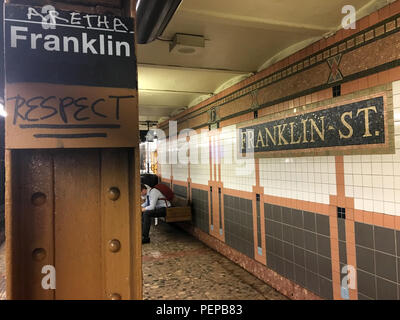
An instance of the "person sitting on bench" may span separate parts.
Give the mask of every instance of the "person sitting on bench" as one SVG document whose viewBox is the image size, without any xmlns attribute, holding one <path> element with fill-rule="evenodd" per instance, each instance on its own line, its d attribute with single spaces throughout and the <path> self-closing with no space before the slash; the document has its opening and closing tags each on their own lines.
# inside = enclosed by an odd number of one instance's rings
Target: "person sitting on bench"
<svg viewBox="0 0 400 320">
<path fill-rule="evenodd" d="M 166 208 L 171 207 L 171 203 L 167 200 L 167 196 L 165 195 L 159 190 L 157 184 L 153 189 L 148 190 L 144 184 L 141 184 L 141 196 L 146 197 L 146 201 L 142 205 L 142 244 L 149 243 L 150 239 L 149 235 L 151 223 L 151 218 L 162 217 L 166 217 Z"/>
</svg>

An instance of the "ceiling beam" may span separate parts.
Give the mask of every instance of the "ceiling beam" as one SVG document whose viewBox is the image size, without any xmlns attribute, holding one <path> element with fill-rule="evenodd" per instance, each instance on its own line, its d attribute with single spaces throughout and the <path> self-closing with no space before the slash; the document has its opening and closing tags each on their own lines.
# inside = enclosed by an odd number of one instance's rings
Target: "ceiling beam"
<svg viewBox="0 0 400 320">
<path fill-rule="evenodd" d="M 214 94 L 211 92 L 204 92 L 186 91 L 172 90 L 154 89 L 149 89 L 141 88 L 140 87 L 139 92 L 148 92 L 165 93 L 182 94 Z"/>
<path fill-rule="evenodd" d="M 191 71 L 210 72 L 214 72 L 232 74 L 238 75 L 241 74 L 247 74 L 248 72 L 249 71 L 237 70 L 222 69 L 214 68 L 190 67 L 184 67 L 177 65 L 165 65 L 146 63 L 138 63 L 137 65 L 139 69 L 142 68 L 166 69 L 170 70 L 187 71 Z"/>
<path fill-rule="evenodd" d="M 139 108 L 143 107 L 144 108 L 164 109 L 170 109 L 172 110 L 178 108 L 183 107 L 185 106 L 174 106 L 162 105 L 146 104 L 140 104 L 139 102 Z"/>
<path fill-rule="evenodd" d="M 287 28 L 299 30 L 306 30 L 320 32 L 324 33 L 335 29 L 335 25 L 333 28 L 325 27 L 303 23 L 295 23 L 286 21 L 264 18 L 255 17 L 238 15 L 221 12 L 217 12 L 208 10 L 188 9 L 182 7 L 180 10 L 183 13 L 187 13 L 199 16 L 205 16 L 215 18 L 219 20 L 223 19 L 229 21 L 233 24 L 240 25 L 246 24 L 249 25 L 253 25 L 259 27 L 261 26 L 266 29 L 275 29 L 278 27 L 281 29 L 286 27 Z M 203 18 L 202 21 L 207 21 L 207 18 Z"/>
</svg>

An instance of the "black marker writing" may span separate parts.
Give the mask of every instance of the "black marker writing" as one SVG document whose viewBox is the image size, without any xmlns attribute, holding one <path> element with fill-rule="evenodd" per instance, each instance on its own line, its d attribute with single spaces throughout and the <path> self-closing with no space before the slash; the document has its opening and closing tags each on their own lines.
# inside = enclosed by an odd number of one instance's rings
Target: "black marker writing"
<svg viewBox="0 0 400 320">
<path fill-rule="evenodd" d="M 13 123 L 15 126 L 19 122 L 39 122 L 42 120 L 47 120 L 57 118 L 56 122 L 61 121 L 67 125 L 76 121 L 85 123 L 86 121 L 95 120 L 99 118 L 105 118 L 111 120 L 119 120 L 121 108 L 126 108 L 130 107 L 130 101 L 126 100 L 135 98 L 135 96 L 119 96 L 113 95 L 103 98 L 91 99 L 87 97 L 79 97 L 77 98 L 69 96 L 62 97 L 52 96 L 45 97 L 41 96 L 27 97 L 23 97 L 19 94 L 14 97 L 8 98 L 7 100 L 16 102 L 7 105 L 8 108 L 12 107 L 14 112 Z"/>
<path fill-rule="evenodd" d="M 135 97 L 136 96 L 109 96 L 109 98 L 116 99 L 116 119 L 119 120 L 119 116 L 120 100 L 123 99 L 131 99 Z"/>
</svg>

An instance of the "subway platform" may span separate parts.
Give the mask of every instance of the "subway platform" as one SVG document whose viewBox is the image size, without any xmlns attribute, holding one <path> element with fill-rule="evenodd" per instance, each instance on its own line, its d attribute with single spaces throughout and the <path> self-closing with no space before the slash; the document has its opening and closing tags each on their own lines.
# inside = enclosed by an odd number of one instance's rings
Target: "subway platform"
<svg viewBox="0 0 400 320">
<path fill-rule="evenodd" d="M 150 233 L 151 243 L 143 245 L 143 300 L 284 300 L 288 299 L 272 288 L 223 256 L 209 248 L 193 237 L 175 226 L 161 222 L 157 225 L 152 225 Z M 5 244 L 0 246 L 0 300 L 5 300 Z"/>
<path fill-rule="evenodd" d="M 156 226 L 152 226 L 150 231 L 151 243 L 143 245 L 143 274 L 144 280 L 143 299 L 148 300 L 230 300 L 284 300 L 288 299 L 266 284 L 220 254 L 204 245 L 204 244 L 175 226 L 161 222 Z"/>
</svg>

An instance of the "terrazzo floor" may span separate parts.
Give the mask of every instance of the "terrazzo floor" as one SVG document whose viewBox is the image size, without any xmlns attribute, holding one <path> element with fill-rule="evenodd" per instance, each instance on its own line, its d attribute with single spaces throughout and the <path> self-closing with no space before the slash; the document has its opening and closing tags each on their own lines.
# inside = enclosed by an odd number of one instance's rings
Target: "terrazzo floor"
<svg viewBox="0 0 400 320">
<path fill-rule="evenodd" d="M 280 294 L 274 289 L 215 251 L 207 247 L 203 243 L 176 227 L 165 223 L 160 223 L 156 226 L 152 226 L 150 231 L 151 243 L 143 245 L 142 249 L 143 257 L 143 278 L 144 282 L 143 295 L 144 300 L 277 300 L 287 300 L 287 298 Z"/>
<path fill-rule="evenodd" d="M 152 225 L 150 234 L 151 243 L 143 245 L 143 300 L 286 300 L 288 299 L 263 282 L 215 251 L 207 247 L 195 238 L 175 226 L 160 222 L 157 226 Z M 5 247 L 3 243 L 0 247 L 0 300 L 5 300 Z"/>
</svg>

